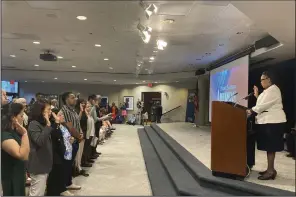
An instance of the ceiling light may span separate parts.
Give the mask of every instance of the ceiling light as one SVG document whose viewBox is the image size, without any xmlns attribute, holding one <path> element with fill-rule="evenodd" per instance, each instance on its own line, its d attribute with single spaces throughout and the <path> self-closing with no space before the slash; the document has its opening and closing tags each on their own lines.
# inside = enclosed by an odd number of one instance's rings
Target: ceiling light
<svg viewBox="0 0 296 197">
<path fill-rule="evenodd" d="M 146 81 L 143 81 L 144 84 Z"/>
<path fill-rule="evenodd" d="M 40 44 L 40 42 L 38 41 L 34 41 L 33 44 Z"/>
<path fill-rule="evenodd" d="M 27 81 L 24 82 L 27 83 Z"/>
<path fill-rule="evenodd" d="M 150 57 L 150 60 L 154 60 L 155 58 L 154 57 Z"/>
<path fill-rule="evenodd" d="M 137 28 L 139 31 L 139 33 L 144 43 L 147 43 L 145 44 L 149 43 L 151 36 L 152 28 L 147 26 L 147 27 L 139 23 L 137 26 Z"/>
<path fill-rule="evenodd" d="M 36 64 L 33 66 L 38 67 L 40 66 Z"/>
<path fill-rule="evenodd" d="M 145 70 L 148 71 L 147 67 Z"/>
<path fill-rule="evenodd" d="M 59 78 L 54 78 L 56 80 Z"/>
<path fill-rule="evenodd" d="M 76 18 L 79 20 L 86 20 L 88 18 L 85 16 L 77 16 Z"/>
<path fill-rule="evenodd" d="M 152 52 L 157 53 L 159 51 L 154 51 Z"/>
<path fill-rule="evenodd" d="M 116 82 L 116 80 L 113 81 Z"/>
<path fill-rule="evenodd" d="M 175 22 L 175 20 L 173 19 L 166 19 L 161 22 L 171 24 Z"/>
<path fill-rule="evenodd" d="M 154 82 L 157 84 L 159 82 Z"/>
<path fill-rule="evenodd" d="M 140 83 L 135 83 L 138 84 Z"/>
<path fill-rule="evenodd" d="M 41 82 L 44 83 L 44 81 Z"/>
<path fill-rule="evenodd" d="M 95 44 L 95 47 L 101 47 L 101 45 L 99 44 Z"/>
<path fill-rule="evenodd" d="M 17 56 L 15 55 L 11 55 L 9 56 L 15 58 Z"/>
<path fill-rule="evenodd" d="M 149 62 L 152 63 L 154 61 L 150 60 Z"/>
<path fill-rule="evenodd" d="M 148 20 L 153 13 L 157 13 L 158 9 L 155 5 L 156 4 L 151 4 L 148 6 L 149 7 L 145 9 L 147 19 L 148 17 Z"/>
<path fill-rule="evenodd" d="M 105 62 L 106 61 L 110 60 L 108 58 L 104 58 Z"/>
<path fill-rule="evenodd" d="M 113 70 L 113 67 L 109 67 L 109 69 Z"/>
<path fill-rule="evenodd" d="M 176 81 L 177 84 L 179 81 Z"/>
<path fill-rule="evenodd" d="M 83 79 L 86 81 L 88 79 Z"/>
<path fill-rule="evenodd" d="M 157 48 L 160 50 L 165 50 L 163 49 L 167 46 L 167 42 L 166 42 L 162 40 L 157 40 Z"/>
<path fill-rule="evenodd" d="M 76 68 L 77 67 L 73 65 L 72 68 Z"/>
<path fill-rule="evenodd" d="M 63 57 L 61 56 L 57 56 L 58 59 L 63 59 Z"/>
</svg>

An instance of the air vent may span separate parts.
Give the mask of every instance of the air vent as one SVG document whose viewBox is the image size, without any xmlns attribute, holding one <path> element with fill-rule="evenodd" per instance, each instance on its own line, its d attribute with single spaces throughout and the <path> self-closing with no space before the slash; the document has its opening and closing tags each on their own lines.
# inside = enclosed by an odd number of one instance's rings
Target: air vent
<svg viewBox="0 0 296 197">
<path fill-rule="evenodd" d="M 251 61 L 251 64 L 250 64 L 252 67 L 257 65 L 262 64 L 273 60 L 276 58 L 264 58 L 266 59 L 255 61 Z"/>
</svg>

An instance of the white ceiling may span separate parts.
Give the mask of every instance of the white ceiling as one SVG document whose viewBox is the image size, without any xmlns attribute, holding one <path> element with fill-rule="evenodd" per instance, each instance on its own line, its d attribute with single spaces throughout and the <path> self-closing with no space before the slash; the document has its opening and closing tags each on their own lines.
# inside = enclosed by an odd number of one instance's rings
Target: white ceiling
<svg viewBox="0 0 296 197">
<path fill-rule="evenodd" d="M 144 11 L 140 6 L 138 1 L 2 1 L 2 78 L 8 80 L 13 79 L 23 81 L 41 82 L 39 81 L 66 83 L 66 82 L 79 83 L 130 84 L 148 82 L 169 82 L 189 80 L 194 78 L 194 71 L 198 68 L 203 68 L 214 61 L 237 50 L 252 44 L 269 33 L 277 39 L 285 43 L 283 47 L 274 51 L 273 55 L 282 60 L 292 58 L 291 54 L 287 55 L 283 50 L 287 47 L 295 46 L 295 42 L 291 35 L 295 35 L 295 18 L 292 28 L 291 24 L 293 11 L 295 16 L 295 5 L 292 10 L 290 4 L 274 3 L 267 6 L 263 3 L 259 4 L 254 1 L 245 2 L 209 1 L 154 1 L 159 9 L 158 14 L 147 20 Z M 138 34 L 137 25 L 139 21 L 143 24 L 153 28 L 150 44 L 144 44 Z M 57 62 L 45 62 L 39 59 L 39 55 L 45 49 L 50 49 L 63 58 Z M 163 39 L 169 43 L 165 50 L 154 54 L 157 39 Z M 144 64 L 138 77 L 135 74 L 138 60 L 143 60 Z M 79 15 L 87 16 L 87 20 L 81 22 L 75 18 Z M 173 24 L 163 23 L 164 19 L 175 19 Z M 149 57 L 155 55 L 155 62 L 149 63 Z M 36 40 L 41 42 L 40 46 L 32 43 Z M 287 28 L 284 32 L 276 27 Z M 94 44 L 102 44 L 100 48 L 94 46 Z M 271 15 L 277 11 L 282 13 Z M 237 32 L 244 32 L 238 36 Z M 106 57 L 110 61 L 103 61 Z M 34 67 L 36 63 L 40 67 Z M 284 10 L 288 6 L 289 10 Z M 15 58 L 9 56 L 13 54 Z M 77 68 L 72 68 L 73 64 Z"/>
</svg>

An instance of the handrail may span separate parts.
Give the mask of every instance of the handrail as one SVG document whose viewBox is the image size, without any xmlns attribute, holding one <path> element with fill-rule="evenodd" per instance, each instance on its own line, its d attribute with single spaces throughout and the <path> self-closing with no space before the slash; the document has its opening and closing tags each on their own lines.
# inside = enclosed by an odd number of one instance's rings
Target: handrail
<svg viewBox="0 0 296 197">
<path fill-rule="evenodd" d="M 178 106 L 162 114 L 163 115 L 167 114 L 168 113 L 181 107 L 181 105 Z"/>
</svg>

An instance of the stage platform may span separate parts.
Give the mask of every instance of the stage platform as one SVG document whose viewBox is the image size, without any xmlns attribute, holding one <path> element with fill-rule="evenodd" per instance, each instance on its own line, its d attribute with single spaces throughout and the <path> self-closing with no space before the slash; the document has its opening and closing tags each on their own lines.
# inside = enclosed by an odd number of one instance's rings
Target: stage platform
<svg viewBox="0 0 296 197">
<path fill-rule="evenodd" d="M 164 123 L 156 125 L 158 126 L 181 145 L 201 162 L 208 168 L 210 169 L 211 161 L 211 138 L 210 127 L 193 127 L 193 124 L 189 123 Z M 279 189 L 288 191 L 295 192 L 295 160 L 286 157 L 287 152 L 281 152 L 276 155 L 275 167 L 277 170 L 278 174 L 275 180 L 262 181 L 257 179 L 259 170 L 260 171 L 266 170 L 266 153 L 261 151 L 256 150 L 256 162 L 249 177 L 245 179 L 245 181 L 257 184 L 271 187 Z"/>
</svg>

